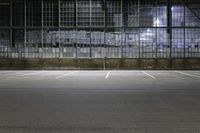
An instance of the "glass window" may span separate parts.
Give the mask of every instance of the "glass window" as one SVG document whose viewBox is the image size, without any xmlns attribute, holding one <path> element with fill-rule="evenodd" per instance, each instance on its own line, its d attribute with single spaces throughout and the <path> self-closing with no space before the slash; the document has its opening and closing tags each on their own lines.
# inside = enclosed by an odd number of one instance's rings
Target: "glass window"
<svg viewBox="0 0 200 133">
<path fill-rule="evenodd" d="M 140 29 L 140 49 L 141 55 L 139 55 L 143 58 L 155 58 L 156 56 L 156 30 L 152 28 L 144 28 Z"/>
<path fill-rule="evenodd" d="M 9 33 L 10 35 L 9 30 L 0 30 L 0 57 L 8 57 L 8 53 L 10 52 L 9 48 L 10 50 L 10 40 Z"/>
<path fill-rule="evenodd" d="M 200 28 L 187 28 L 185 31 L 185 53 L 186 51 L 185 56 L 188 57 L 200 57 Z"/>
<path fill-rule="evenodd" d="M 3 1 L 1 2 L 0 3 L 0 26 L 10 26 L 10 3 L 5 1 L 6 2 Z"/>
<path fill-rule="evenodd" d="M 107 26 L 112 27 L 118 27 L 122 26 L 122 8 L 121 10 L 122 5 L 121 0 L 107 0 L 106 3 L 106 7 L 107 13 L 106 11 Z"/>
<path fill-rule="evenodd" d="M 93 29 L 91 32 L 91 41 L 92 53 L 92 57 L 97 58 L 101 58 L 106 56 L 105 50 L 104 39 L 105 41 L 104 34 L 104 30 L 102 29 Z"/>
<path fill-rule="evenodd" d="M 94 26 L 100 27 L 104 26 L 104 9 L 103 0 L 92 0 L 91 3 L 91 25 Z"/>
<path fill-rule="evenodd" d="M 106 53 L 106 57 L 114 58 L 118 58 L 122 57 L 122 47 L 121 49 L 122 42 L 122 38 L 121 29 L 108 29 L 105 34 L 106 38 L 105 36 L 106 40 L 105 38 L 106 42 L 105 40 Z"/>
<path fill-rule="evenodd" d="M 91 57 L 91 47 L 90 42 L 91 44 L 90 40 L 91 42 L 91 34 L 90 30 L 86 29 L 79 29 L 76 34 L 76 38 L 77 50 L 77 57 Z"/>
<path fill-rule="evenodd" d="M 171 50 L 172 54 L 172 57 L 184 57 L 184 29 L 182 28 L 173 28 L 172 31 L 172 52 Z"/>
<path fill-rule="evenodd" d="M 24 26 L 24 0 L 13 0 L 13 25 L 16 26 Z"/>
<path fill-rule="evenodd" d="M 192 26 L 190 27 L 195 26 L 200 26 L 200 14 L 199 16 L 200 12 L 200 2 L 196 3 L 190 3 L 186 4 L 185 9 L 185 26 Z"/>
<path fill-rule="evenodd" d="M 157 55 L 156 57 L 161 58 L 165 58 L 170 56 L 170 46 L 168 36 L 169 38 L 167 31 L 167 29 L 165 28 L 158 28 L 156 32 L 157 32 L 157 38 L 156 36 L 157 40 L 157 44 L 156 47 L 157 53 L 156 51 Z"/>
<path fill-rule="evenodd" d="M 123 19 L 124 19 L 123 21 L 125 26 L 132 27 L 138 27 L 139 25 L 139 1 L 123 1 L 124 5 L 123 3 L 124 7 L 123 8 Z"/>
<path fill-rule="evenodd" d="M 26 32 L 26 44 L 25 53 L 25 57 L 30 58 L 35 58 L 42 57 L 42 33 L 40 29 L 39 30 L 33 29 L 28 29 Z"/>
<path fill-rule="evenodd" d="M 144 27 L 148 27 L 146 26 L 150 27 L 153 27 L 154 23 L 154 16 L 156 16 L 156 12 L 155 1 L 150 0 L 146 1 L 147 0 L 142 0 L 140 1 L 139 14 L 140 18 L 139 19 L 139 26 Z"/>
<path fill-rule="evenodd" d="M 16 58 L 20 58 L 24 57 L 24 51 L 25 53 L 24 49 L 25 51 L 24 46 L 24 30 L 13 30 L 13 36 L 12 40 L 13 38 L 12 45 L 12 57 Z"/>
<path fill-rule="evenodd" d="M 158 0 L 157 2 L 156 9 L 156 13 L 154 13 L 154 27 L 166 27 L 167 25 L 167 1 L 165 0 Z"/>
<path fill-rule="evenodd" d="M 66 30 L 62 29 L 64 30 L 60 30 L 60 45 L 61 53 L 61 57 L 76 57 L 76 30 Z"/>
<path fill-rule="evenodd" d="M 139 41 L 139 29 L 125 29 L 124 32 L 123 37 L 122 52 L 124 58 L 138 58 L 139 56 L 139 50 L 140 46 Z"/>
<path fill-rule="evenodd" d="M 75 26 L 75 11 L 76 7 L 75 0 L 61 0 L 60 3 L 60 25 L 62 26 L 66 26 L 71 27 Z"/>
<path fill-rule="evenodd" d="M 185 26 L 184 21 L 184 5 L 176 4 L 178 5 L 174 5 L 171 7 L 172 13 L 172 26 L 178 27 L 177 26 L 179 27 L 182 26 Z"/>
<path fill-rule="evenodd" d="M 78 0 L 77 15 L 77 22 L 78 26 L 90 26 L 90 0 Z"/>
<path fill-rule="evenodd" d="M 46 58 L 52 58 L 59 57 L 59 37 L 60 35 L 58 30 L 50 29 L 47 29 L 43 30 L 43 57 Z"/>
<path fill-rule="evenodd" d="M 26 25 L 30 27 L 37 26 L 41 26 L 42 24 L 42 13 L 41 0 L 27 0 L 26 3 L 26 9 L 27 7 L 26 12 L 26 17 L 27 21 L 26 19 L 27 24 Z"/>
<path fill-rule="evenodd" d="M 58 4 L 58 0 L 43 0 L 43 25 L 48 27 L 49 26 L 58 26 L 58 18 L 59 14 L 57 13 L 59 13 Z"/>
<path fill-rule="evenodd" d="M 139 0 L 135 1 L 123 1 L 123 22 L 125 26 L 132 27 L 162 27 L 167 26 L 167 4 L 166 0 L 156 0 L 158 1 L 149 0 L 151 1 Z"/>
</svg>

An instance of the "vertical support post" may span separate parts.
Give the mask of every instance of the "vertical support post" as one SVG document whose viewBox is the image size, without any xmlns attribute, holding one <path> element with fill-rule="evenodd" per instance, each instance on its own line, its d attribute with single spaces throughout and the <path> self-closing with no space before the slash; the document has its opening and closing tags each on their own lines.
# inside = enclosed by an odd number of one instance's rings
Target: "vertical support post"
<svg viewBox="0 0 200 133">
<path fill-rule="evenodd" d="M 78 0 L 76 0 L 76 4 L 75 2 L 76 7 L 74 8 L 76 8 L 75 13 L 75 18 L 76 16 L 75 20 L 76 18 L 76 24 L 75 25 L 77 28 L 78 24 Z"/>
<path fill-rule="evenodd" d="M 90 48 L 90 58 L 92 58 L 92 49 L 91 38 L 91 34 L 92 20 L 92 1 L 90 0 L 90 27 L 89 25 L 90 29 L 89 32 L 90 30 L 90 46 L 89 44 Z"/>
<path fill-rule="evenodd" d="M 51 15 L 48 17 L 52 16 L 51 24 L 49 24 L 52 26 L 56 25 L 54 21 L 55 20 L 56 20 L 54 16 L 54 8 L 55 4 L 54 1 L 51 1 L 52 5 L 51 6 Z M 53 44 L 51 44 L 52 49 L 53 48 Z M 49 25 L 48 25 L 48 26 L 49 26 Z"/>
<path fill-rule="evenodd" d="M 155 53 L 156 51 L 155 55 L 156 53 L 155 57 L 156 59 L 158 57 L 157 53 L 158 55 L 158 50 L 157 46 L 159 45 L 157 45 L 158 43 L 157 39 L 158 41 L 158 33 L 157 35 L 158 30 L 158 26 L 157 22 L 156 23 L 156 32 L 155 43 L 156 47 L 155 45 Z M 157 3 L 155 4 L 156 10 L 156 21 L 157 21 L 158 17 L 158 10 L 157 9 L 158 5 L 156 4 L 158 4 L 158 0 L 154 1 Z M 153 50 L 153 52 L 154 52 L 154 51 Z"/>
<path fill-rule="evenodd" d="M 92 58 L 92 39 L 91 41 L 92 36 L 91 31 L 92 33 L 91 27 L 89 31 L 90 35 L 89 33 L 90 37 L 89 35 L 90 39 L 90 58 Z"/>
<path fill-rule="evenodd" d="M 155 55 L 156 53 L 155 58 L 158 58 L 158 47 L 157 49 L 158 43 L 158 28 L 156 28 L 156 33 L 155 42 L 155 46 L 156 44 L 155 49 L 156 50 L 155 53 L 156 51 Z"/>
<path fill-rule="evenodd" d="M 102 4 L 104 15 L 104 29 L 106 25 L 106 2 L 107 1 L 103 0 L 102 1 L 103 4 Z"/>
<path fill-rule="evenodd" d="M 78 58 L 78 51 L 77 38 L 77 34 L 78 20 L 78 0 L 76 0 L 75 3 L 75 32 L 76 30 L 75 35 L 75 45 L 76 49 L 75 47 L 76 51 L 76 58 Z"/>
<path fill-rule="evenodd" d="M 106 50 L 106 34 L 107 20 L 107 7 L 106 0 L 103 1 L 104 7 L 104 47 Z M 107 56 L 107 53 L 105 49 L 104 52 L 105 50 L 105 55 L 103 56 Z"/>
<path fill-rule="evenodd" d="M 168 0 L 167 3 L 167 26 L 168 40 L 170 48 L 170 58 L 172 58 L 172 10 L 171 12 L 172 5 L 171 0 Z"/>
<path fill-rule="evenodd" d="M 106 29 L 107 25 L 107 7 L 106 0 L 104 0 L 103 4 L 104 2 L 104 29 Z"/>
<path fill-rule="evenodd" d="M 121 0 L 121 24 L 120 29 L 121 27 L 120 33 L 121 31 L 121 43 L 120 47 L 122 48 L 120 48 L 121 52 L 121 58 L 123 58 L 123 36 L 124 30 L 123 26 L 124 28 L 123 23 L 123 0 Z"/>
<path fill-rule="evenodd" d="M 12 20 L 13 14 L 13 2 L 14 1 L 10 0 L 10 56 L 12 59 L 12 55 L 13 41 L 13 33 L 12 35 L 13 29 L 12 30 L 13 27 L 13 20 L 12 22 L 13 18 Z"/>
<path fill-rule="evenodd" d="M 26 5 L 27 1 L 25 0 L 24 1 L 24 58 L 26 58 L 26 39 L 27 41 L 26 36 L 27 36 L 26 33 Z"/>
<path fill-rule="evenodd" d="M 121 0 L 121 22 L 120 27 L 123 27 L 123 0 Z"/>
<path fill-rule="evenodd" d="M 58 45 L 59 53 L 59 58 L 61 58 L 61 53 L 60 40 L 60 31 L 61 23 L 60 19 L 61 21 L 60 16 L 60 0 L 58 0 L 58 25 L 59 39 Z"/>
<path fill-rule="evenodd" d="M 41 11 L 42 9 L 41 22 L 42 27 L 41 30 L 41 45 L 42 53 L 41 54 L 43 59 L 43 53 L 44 55 L 43 50 L 43 0 L 41 0 L 41 9 L 42 7 Z"/>
<path fill-rule="evenodd" d="M 122 23 L 123 27 L 127 27 L 128 24 L 127 23 L 128 20 L 126 20 L 126 17 L 128 19 L 128 15 L 127 11 L 128 9 L 127 10 L 128 6 L 128 2 L 130 1 L 126 1 L 122 0 Z"/>
<path fill-rule="evenodd" d="M 186 13 L 186 8 L 185 10 L 186 6 L 186 2 L 185 4 L 186 1 L 184 0 L 184 59 L 186 56 L 186 37 L 185 39 L 186 35 L 186 27 L 185 29 L 186 25 L 186 15 L 185 17 Z"/>
<path fill-rule="evenodd" d="M 141 52 L 140 39 L 140 28 L 138 28 L 138 41 L 139 45 L 138 43 L 139 47 L 139 58 L 141 58 Z M 138 0 L 138 27 L 140 27 L 140 0 Z"/>
<path fill-rule="evenodd" d="M 106 14 L 107 10 L 106 12 L 106 0 L 103 0 L 103 4 L 104 18 L 104 46 L 103 53 L 104 51 L 102 58 L 106 58 L 107 56 L 106 43 L 106 20 L 107 22 Z"/>
<path fill-rule="evenodd" d="M 140 39 L 141 41 L 140 36 L 141 38 L 140 33 L 140 28 L 138 28 L 138 34 L 139 38 L 138 36 L 139 41 L 138 39 L 139 43 L 139 58 L 142 58 L 141 51 L 141 43 Z"/>
<path fill-rule="evenodd" d="M 92 1 L 91 0 L 89 1 L 90 7 L 90 25 L 89 25 L 91 28 L 92 24 Z"/>
<path fill-rule="evenodd" d="M 140 26 L 140 0 L 138 0 L 138 24 L 137 24 L 139 28 Z"/>
</svg>

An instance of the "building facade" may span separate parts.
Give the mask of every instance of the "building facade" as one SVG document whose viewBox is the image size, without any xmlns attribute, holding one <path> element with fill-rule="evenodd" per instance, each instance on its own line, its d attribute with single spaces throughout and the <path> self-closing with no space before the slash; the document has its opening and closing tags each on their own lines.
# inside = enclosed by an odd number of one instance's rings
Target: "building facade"
<svg viewBox="0 0 200 133">
<path fill-rule="evenodd" d="M 0 0 L 0 58 L 103 58 L 105 57 L 110 58 L 200 58 L 200 0 Z"/>
</svg>

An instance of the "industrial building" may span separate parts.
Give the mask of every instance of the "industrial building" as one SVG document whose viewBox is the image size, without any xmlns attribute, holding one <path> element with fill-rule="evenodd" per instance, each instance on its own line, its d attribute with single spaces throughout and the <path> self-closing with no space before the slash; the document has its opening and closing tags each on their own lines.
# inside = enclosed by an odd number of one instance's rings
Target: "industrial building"
<svg viewBox="0 0 200 133">
<path fill-rule="evenodd" d="M 97 59 L 100 58 L 134 59 L 172 59 L 176 58 L 181 59 L 199 59 L 200 55 L 200 1 L 196 0 L 0 0 L 0 59 L 42 59 L 51 58 L 64 59 L 68 58 L 72 59 L 87 58 Z"/>
<path fill-rule="evenodd" d="M 200 133 L 200 0 L 0 0 L 0 133 Z"/>
</svg>

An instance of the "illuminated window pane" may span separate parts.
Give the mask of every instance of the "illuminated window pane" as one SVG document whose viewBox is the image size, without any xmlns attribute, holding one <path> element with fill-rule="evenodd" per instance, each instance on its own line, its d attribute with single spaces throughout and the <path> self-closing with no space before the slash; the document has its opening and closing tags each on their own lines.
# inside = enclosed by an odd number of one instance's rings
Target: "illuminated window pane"
<svg viewBox="0 0 200 133">
<path fill-rule="evenodd" d="M 100 26 L 100 27 L 104 26 L 104 11 L 103 0 L 92 0 L 91 3 L 91 26 Z"/>
<path fill-rule="evenodd" d="M 140 29 L 140 47 L 141 57 L 146 58 L 155 58 L 156 56 L 156 30 L 151 28 L 142 28 L 144 29 Z"/>
<path fill-rule="evenodd" d="M 114 27 L 118 27 L 122 26 L 122 11 L 121 4 L 122 4 L 120 0 L 108 0 L 106 1 L 107 15 L 106 13 L 107 17 L 107 26 Z"/>
<path fill-rule="evenodd" d="M 50 29 L 44 29 L 43 32 L 43 57 L 46 58 L 52 58 L 59 57 L 59 37 L 60 35 L 58 30 Z"/>
<path fill-rule="evenodd" d="M 122 38 L 121 29 L 109 29 L 111 30 L 107 30 L 105 35 L 106 37 L 105 46 L 106 44 L 105 48 L 106 46 L 106 57 L 115 58 L 119 58 L 123 55 L 121 55 L 122 53 L 121 48 L 122 42 Z"/>
<path fill-rule="evenodd" d="M 122 47 L 122 52 L 124 53 L 122 53 L 124 58 L 138 58 L 139 56 L 139 46 L 140 48 L 139 44 L 140 46 L 139 39 L 139 29 L 126 29 L 124 33 L 124 35 Z"/>
<path fill-rule="evenodd" d="M 60 30 L 60 42 L 61 56 L 64 57 L 76 57 L 76 30 Z"/>
<path fill-rule="evenodd" d="M 90 43 L 91 39 L 90 41 L 91 37 L 91 33 L 90 31 L 86 29 L 84 30 L 85 29 L 81 29 L 77 31 L 76 36 L 77 53 L 77 57 L 90 57 L 91 55 L 91 47 Z"/>
<path fill-rule="evenodd" d="M 77 11 L 78 9 L 77 13 L 78 11 L 77 16 L 77 20 L 78 26 L 90 26 L 90 0 L 78 0 L 78 6 Z"/>
<path fill-rule="evenodd" d="M 184 29 L 182 28 L 174 28 L 172 31 L 172 57 L 184 57 Z"/>
<path fill-rule="evenodd" d="M 185 53 L 186 51 L 185 56 L 188 57 L 200 57 L 200 29 L 198 28 L 188 28 L 187 30 L 186 28 L 185 39 L 185 49 L 186 47 Z"/>
<path fill-rule="evenodd" d="M 102 58 L 106 56 L 105 52 L 104 37 L 104 30 L 100 29 L 95 29 L 91 31 L 91 39 L 92 53 L 92 57 L 97 58 Z"/>
</svg>

